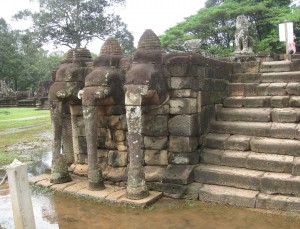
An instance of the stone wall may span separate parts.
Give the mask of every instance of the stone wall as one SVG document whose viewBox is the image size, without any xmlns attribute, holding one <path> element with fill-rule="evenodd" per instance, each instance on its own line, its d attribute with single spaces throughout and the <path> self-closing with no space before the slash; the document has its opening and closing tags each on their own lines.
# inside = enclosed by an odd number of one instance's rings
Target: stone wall
<svg viewBox="0 0 300 229">
<path fill-rule="evenodd" d="M 193 168 L 199 161 L 202 136 L 208 132 L 209 120 L 213 118 L 216 104 L 220 104 L 227 95 L 228 91 L 227 85 L 233 65 L 228 63 L 206 58 L 196 53 L 174 53 L 163 55 L 163 66 L 170 76 L 169 83 L 169 100 L 161 105 L 142 105 L 142 127 L 144 158 L 144 166 L 147 184 L 150 189 L 162 191 L 167 195 L 175 197 L 182 197 L 193 180 Z M 126 183 L 127 179 L 128 154 L 127 145 L 127 127 L 125 111 L 125 105 L 105 105 L 98 104 L 98 120 L 97 124 L 98 130 L 98 162 L 102 169 L 105 180 L 121 185 Z M 78 142 L 78 146 L 74 147 L 75 163 L 72 167 L 75 173 L 83 175 L 87 174 L 87 149 L 85 137 L 85 130 L 81 106 L 71 106 L 71 113 L 74 117 L 72 125 L 74 142 Z"/>
</svg>

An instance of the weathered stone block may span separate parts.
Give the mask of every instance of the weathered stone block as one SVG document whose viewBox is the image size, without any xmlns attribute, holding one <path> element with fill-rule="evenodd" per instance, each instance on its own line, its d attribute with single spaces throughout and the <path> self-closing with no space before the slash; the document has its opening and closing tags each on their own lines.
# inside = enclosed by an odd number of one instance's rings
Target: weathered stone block
<svg viewBox="0 0 300 229">
<path fill-rule="evenodd" d="M 117 130 L 113 131 L 113 139 L 118 142 L 121 142 L 126 140 L 126 134 L 124 130 Z"/>
<path fill-rule="evenodd" d="M 145 150 L 144 154 L 144 158 L 146 165 L 168 165 L 168 152 L 165 150 Z"/>
<path fill-rule="evenodd" d="M 271 98 L 262 96 L 260 97 L 261 96 L 257 96 L 255 97 L 250 97 L 245 99 L 242 101 L 245 108 L 246 107 L 269 107 L 270 105 L 270 99 Z"/>
<path fill-rule="evenodd" d="M 167 136 L 168 134 L 168 116 L 166 115 L 158 115 L 154 116 L 144 115 L 142 117 L 142 133 L 149 136 Z"/>
<path fill-rule="evenodd" d="M 229 137 L 225 143 L 225 149 L 234 150 L 246 151 L 250 149 L 250 142 L 251 136 L 233 135 Z"/>
<path fill-rule="evenodd" d="M 284 109 L 276 108 L 278 109 L 273 109 L 271 112 L 272 121 L 274 122 L 291 123 L 298 123 L 300 120 L 300 110 L 292 109 Z"/>
<path fill-rule="evenodd" d="M 198 131 L 198 116 L 196 115 L 177 115 L 170 119 L 168 123 L 169 131 L 171 135 L 180 136 L 190 136 L 197 135 Z"/>
<path fill-rule="evenodd" d="M 192 77 L 172 77 L 171 80 L 171 89 L 189 89 L 191 88 L 194 81 L 194 78 Z"/>
<path fill-rule="evenodd" d="M 166 149 L 167 147 L 168 139 L 169 138 L 165 136 L 155 137 L 145 136 L 144 139 L 144 147 L 147 149 L 156 149 L 160 150 L 161 149 Z"/>
<path fill-rule="evenodd" d="M 294 82 L 291 82 L 287 84 L 286 89 L 286 90 L 289 95 L 300 95 L 300 83 L 296 82 L 298 83 Z"/>
<path fill-rule="evenodd" d="M 228 81 L 223 79 L 216 79 L 214 82 L 214 90 L 217 91 L 227 91 L 228 87 Z"/>
<path fill-rule="evenodd" d="M 207 134 L 204 143 L 205 146 L 212 148 L 225 149 L 225 143 L 230 136 L 230 134 Z"/>
<path fill-rule="evenodd" d="M 282 96 L 286 95 L 286 89 L 287 83 L 271 83 L 268 88 L 268 95 L 277 96 Z"/>
<path fill-rule="evenodd" d="M 201 99 L 202 106 L 218 104 L 222 102 L 223 98 L 225 98 L 227 96 L 227 92 L 225 91 L 212 91 L 210 92 L 202 92 Z"/>
<path fill-rule="evenodd" d="M 257 95 L 260 96 L 267 96 L 268 94 L 268 88 L 270 84 L 271 83 L 260 83 L 262 84 L 258 84 L 257 89 Z"/>
<path fill-rule="evenodd" d="M 112 182 L 116 182 L 127 181 L 127 175 L 128 171 L 127 167 L 119 167 L 115 168 L 108 166 L 103 170 L 103 176 L 104 180 L 108 180 Z"/>
<path fill-rule="evenodd" d="M 108 116 L 108 126 L 113 129 L 120 130 L 126 130 L 127 128 L 126 115 L 119 115 L 115 116 L 111 115 L 113 116 Z"/>
<path fill-rule="evenodd" d="M 170 113 L 173 114 L 190 114 L 197 113 L 197 99 L 193 98 L 181 98 L 179 99 L 171 99 L 170 102 Z"/>
<path fill-rule="evenodd" d="M 292 107 L 300 107 L 300 96 L 291 96 L 289 101 L 289 105 Z"/>
<path fill-rule="evenodd" d="M 258 208 L 275 210 L 288 211 L 299 211 L 300 198 L 298 197 L 285 196 L 277 195 L 269 195 L 262 193 L 260 193 L 257 198 L 256 208 L 257 207 Z"/>
<path fill-rule="evenodd" d="M 166 167 L 167 166 L 145 166 L 144 169 L 145 174 L 145 178 L 147 182 L 162 182 L 163 178 L 165 177 Z"/>
<path fill-rule="evenodd" d="M 164 179 L 163 178 L 163 183 L 186 184 L 188 184 L 193 182 L 194 177 L 193 172 L 194 166 L 190 165 L 168 165 L 167 169 L 166 170 L 166 175 Z"/>
<path fill-rule="evenodd" d="M 251 152 L 253 153 L 250 153 L 246 162 L 246 168 L 258 170 L 275 172 L 282 173 L 290 173 L 292 172 L 292 168 L 293 156 L 282 155 L 270 154 L 257 153 Z"/>
<path fill-rule="evenodd" d="M 295 156 L 300 156 L 300 142 L 297 140 L 283 139 L 265 138 L 253 137 L 250 142 L 250 146 L 252 151 L 266 153 L 270 153 Z"/>
<path fill-rule="evenodd" d="M 190 89 L 181 89 L 179 90 L 171 90 L 170 93 L 170 97 L 173 98 L 196 98 L 198 94 L 197 92 Z"/>
<path fill-rule="evenodd" d="M 293 123 L 273 123 L 271 127 L 271 137 L 278 138 L 285 138 L 294 139 L 296 134 L 296 130 L 297 124 Z"/>
<path fill-rule="evenodd" d="M 128 148 L 126 142 L 116 142 L 117 147 L 118 151 L 127 151 Z"/>
<path fill-rule="evenodd" d="M 275 107 L 273 108 L 279 107 L 277 108 L 284 107 L 288 107 L 289 105 L 289 96 L 272 96 L 270 100 L 270 103 L 271 107 Z"/>
<path fill-rule="evenodd" d="M 199 163 L 199 151 L 194 151 L 196 152 L 186 153 L 181 153 L 169 152 L 168 155 L 168 160 L 169 164 L 186 165 L 191 165 Z"/>
<path fill-rule="evenodd" d="M 203 184 L 197 183 L 193 182 L 195 183 L 190 183 L 192 184 L 187 185 L 187 189 L 185 194 L 184 197 L 185 199 L 192 200 L 198 200 L 199 196 L 199 191 L 203 186 Z"/>
<path fill-rule="evenodd" d="M 214 83 L 215 79 L 208 78 L 204 78 L 203 81 L 203 91 L 209 92 L 214 90 Z"/>
<path fill-rule="evenodd" d="M 291 174 L 277 173 L 265 173 L 263 177 L 261 179 L 261 190 L 263 193 L 270 194 L 274 194 L 293 195 L 299 195 L 300 191 L 300 177 L 298 176 L 292 176 Z"/>
<path fill-rule="evenodd" d="M 232 96 L 244 96 L 244 84 L 238 83 L 232 84 L 232 83 L 228 85 L 229 91 L 229 95 Z"/>
<path fill-rule="evenodd" d="M 167 105 L 152 105 L 142 106 L 142 114 L 147 115 L 153 116 L 158 115 L 168 115 L 170 112 L 170 107 L 167 103 Z"/>
<path fill-rule="evenodd" d="M 210 164 L 220 165 L 221 164 L 221 160 L 224 152 L 224 150 L 216 149 L 203 148 L 200 152 L 200 161 L 201 163 Z"/>
<path fill-rule="evenodd" d="M 170 136 L 169 139 L 169 151 L 174 152 L 183 153 L 187 153 L 195 151 L 198 146 L 198 142 L 197 137 L 190 137 L 174 136 Z"/>
<path fill-rule="evenodd" d="M 122 167 L 127 166 L 128 162 L 128 153 L 126 152 L 121 152 L 114 150 L 110 150 L 108 154 L 108 164 L 113 167 Z"/>
<path fill-rule="evenodd" d="M 249 154 L 250 154 L 250 151 L 233 151 L 225 150 L 221 160 L 221 165 L 235 167 L 245 167 L 246 162 Z"/>
<path fill-rule="evenodd" d="M 293 165 L 292 170 L 292 175 L 296 176 L 300 176 L 300 157 L 294 157 Z"/>
<path fill-rule="evenodd" d="M 175 63 L 177 64 L 172 64 L 168 65 L 168 70 L 171 75 L 172 76 L 176 76 L 178 77 L 185 76 L 187 72 L 188 65 L 187 64 Z"/>
<path fill-rule="evenodd" d="M 249 207 L 254 208 L 255 206 L 256 200 L 256 196 L 257 196 L 259 192 L 257 191 L 238 189 L 230 187 L 226 187 L 213 185 L 202 185 L 204 186 L 200 188 L 199 193 L 199 199 L 200 201 L 217 203 L 222 204 L 227 204 L 235 206 L 245 207 Z"/>
<path fill-rule="evenodd" d="M 159 191 L 164 193 L 164 196 L 174 198 L 184 198 L 185 195 L 187 190 L 187 185 L 176 184 L 172 183 L 151 182 L 150 181 L 149 183 L 148 181 L 147 186 L 149 190 L 154 190 Z"/>
<path fill-rule="evenodd" d="M 260 171 L 249 170 L 241 168 L 235 168 L 222 166 L 210 165 L 200 165 L 194 169 L 194 178 L 195 182 L 220 185 L 229 186 L 239 188 L 256 190 L 260 190 L 260 182 L 262 175 L 263 177 L 264 172 Z"/>
<path fill-rule="evenodd" d="M 247 83 L 246 85 L 245 83 L 244 90 L 244 95 L 247 96 L 256 96 L 257 94 L 257 84 L 255 83 Z"/>
</svg>

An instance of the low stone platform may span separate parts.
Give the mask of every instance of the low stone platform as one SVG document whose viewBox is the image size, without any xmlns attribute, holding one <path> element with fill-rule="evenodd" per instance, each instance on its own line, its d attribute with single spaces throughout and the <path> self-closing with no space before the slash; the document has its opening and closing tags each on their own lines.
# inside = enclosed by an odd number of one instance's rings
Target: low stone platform
<svg viewBox="0 0 300 229">
<path fill-rule="evenodd" d="M 50 183 L 50 174 L 43 174 L 35 177 L 29 178 L 29 182 L 35 185 L 40 186 L 64 193 L 82 197 L 93 198 L 105 203 L 122 205 L 131 206 L 144 208 L 154 203 L 160 199 L 163 195 L 161 192 L 149 191 L 149 196 L 143 199 L 139 200 L 133 200 L 126 198 L 126 188 L 122 187 L 109 185 L 105 184 L 106 189 L 99 191 L 92 191 L 87 188 L 88 182 L 86 178 L 75 176 L 72 177 L 73 181 L 61 184 L 54 184 Z"/>
</svg>

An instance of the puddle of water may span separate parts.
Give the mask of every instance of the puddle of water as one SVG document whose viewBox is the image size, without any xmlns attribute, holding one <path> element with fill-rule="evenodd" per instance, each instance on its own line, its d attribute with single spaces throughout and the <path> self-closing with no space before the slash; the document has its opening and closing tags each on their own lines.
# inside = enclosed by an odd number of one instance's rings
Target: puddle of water
<svg viewBox="0 0 300 229">
<path fill-rule="evenodd" d="M 300 224 L 300 213 L 290 213 L 270 212 L 262 210 L 247 209 L 197 202 L 191 202 L 183 200 L 173 200 L 164 198 L 154 205 L 147 209 L 137 209 L 125 207 L 111 206 L 106 205 L 55 194 L 33 192 L 32 195 L 32 202 L 36 225 L 37 229 L 54 229 L 58 228 L 63 229 L 71 228 L 75 229 L 80 228 L 123 229 L 151 229 L 155 228 L 164 229 L 192 229 L 197 228 L 214 229 L 218 228 L 227 229 L 268 229 L 281 228 L 298 229 Z M 13 216 L 10 197 L 7 183 L 0 187 L 0 229 L 14 229 Z M 29 163 L 28 170 L 29 176 L 35 176 L 45 172 L 50 168 L 52 157 L 49 146 L 38 150 L 31 154 L 34 158 L 33 162 Z M 0 169 L 0 177 L 4 176 L 5 172 L 4 168 Z"/>
<path fill-rule="evenodd" d="M 213 229 L 219 228 L 226 229 L 232 229 L 236 228 L 249 229 L 254 229 L 258 228 L 263 229 L 286 228 L 294 229 L 299 228 L 300 219 L 298 214 L 292 215 L 293 213 L 289 215 L 269 213 L 262 211 L 215 205 L 204 203 L 197 203 L 196 206 L 189 206 L 185 201 L 179 200 L 163 199 L 148 209 L 136 209 L 124 207 L 110 206 L 94 203 L 87 201 L 69 198 L 57 194 L 55 195 L 33 195 L 32 199 L 36 224 L 39 229 L 46 229 L 58 228 L 62 229 L 73 228 L 99 228 L 104 229 L 108 228 L 115 229 L 134 229 L 147 228 L 174 229 L 198 228 Z M 10 196 L 0 197 L 0 227 L 9 229 L 14 228 L 11 206 L 1 203 L 10 201 Z"/>
</svg>

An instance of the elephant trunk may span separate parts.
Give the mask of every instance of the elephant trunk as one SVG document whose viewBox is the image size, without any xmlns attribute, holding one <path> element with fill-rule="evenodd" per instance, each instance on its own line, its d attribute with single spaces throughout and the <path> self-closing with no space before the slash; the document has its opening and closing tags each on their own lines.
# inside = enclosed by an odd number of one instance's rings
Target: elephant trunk
<svg viewBox="0 0 300 229">
<path fill-rule="evenodd" d="M 144 155 L 141 147 L 142 145 L 142 134 L 141 136 L 142 128 L 142 108 L 141 110 L 142 97 L 148 94 L 148 85 L 126 85 L 125 88 L 125 95 L 126 115 L 128 130 L 127 138 L 128 140 L 128 147 L 130 160 L 128 174 L 128 181 L 126 193 L 128 199 L 142 199 L 148 196 L 149 192 L 146 185 L 145 178 L 145 174 L 143 168 L 143 161 Z"/>
</svg>

